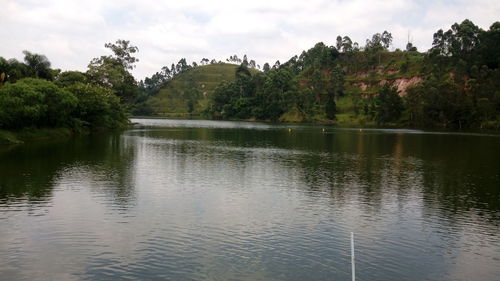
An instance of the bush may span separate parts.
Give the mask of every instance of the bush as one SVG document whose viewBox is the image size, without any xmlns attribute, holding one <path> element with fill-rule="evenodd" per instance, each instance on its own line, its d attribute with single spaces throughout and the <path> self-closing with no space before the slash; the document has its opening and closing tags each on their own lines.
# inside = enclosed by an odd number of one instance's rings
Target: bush
<svg viewBox="0 0 500 281">
<path fill-rule="evenodd" d="M 78 98 L 78 104 L 73 113 L 74 117 L 84 122 L 84 125 L 96 128 L 115 128 L 124 126 L 127 122 L 127 118 L 121 105 L 120 100 L 117 96 L 113 94 L 112 90 L 103 87 L 80 83 L 76 83 L 66 88 Z"/>
<path fill-rule="evenodd" d="M 27 127 L 45 127 L 68 126 L 72 121 L 71 114 L 76 107 L 78 102 L 77 98 L 70 92 L 60 88 L 51 82 L 42 79 L 27 78 L 19 80 L 17 83 L 8 83 L 0 89 L 0 128 L 17 129 Z"/>
</svg>

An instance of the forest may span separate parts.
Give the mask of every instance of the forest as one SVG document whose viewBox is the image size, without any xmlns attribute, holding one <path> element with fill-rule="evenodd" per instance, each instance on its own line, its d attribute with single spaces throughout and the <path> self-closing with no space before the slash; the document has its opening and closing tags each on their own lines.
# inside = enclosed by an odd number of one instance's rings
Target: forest
<svg viewBox="0 0 500 281">
<path fill-rule="evenodd" d="M 404 50 L 389 51 L 393 40 L 391 32 L 376 33 L 361 46 L 346 36 L 338 36 L 333 47 L 320 42 L 283 63 L 277 61 L 273 64 L 265 63 L 262 67 L 253 60 L 232 56 L 225 61 L 235 65 L 234 77 L 218 82 L 212 93 L 202 96 L 200 86 L 194 81 L 180 93 L 186 110 L 190 115 L 197 110 L 200 116 L 207 119 L 318 122 L 341 124 L 345 115 L 363 125 L 465 129 L 500 129 L 500 22 L 493 23 L 487 31 L 468 20 L 454 24 L 447 30 L 437 30 L 432 37 L 432 48 L 421 53 L 410 41 Z M 223 65 L 222 61 L 203 59 L 198 63 L 188 63 L 185 58 L 138 82 L 131 73 L 139 59 L 134 56 L 139 49 L 124 39 L 104 45 L 113 54 L 91 59 L 85 72 L 53 69 L 48 58 L 41 54 L 24 51 L 24 62 L 0 57 L 0 129 L 13 131 L 28 128 L 68 128 L 75 132 L 89 130 L 126 127 L 128 115 L 158 115 L 150 106 L 163 90 L 184 74 L 207 65 Z M 396 78 L 413 78 L 418 80 L 402 92 L 395 84 Z"/>
</svg>

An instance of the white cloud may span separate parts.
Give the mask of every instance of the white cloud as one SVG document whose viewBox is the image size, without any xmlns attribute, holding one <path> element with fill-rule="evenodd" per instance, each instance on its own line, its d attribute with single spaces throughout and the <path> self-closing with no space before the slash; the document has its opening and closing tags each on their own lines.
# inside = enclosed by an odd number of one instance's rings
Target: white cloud
<svg viewBox="0 0 500 281">
<path fill-rule="evenodd" d="M 458 0 L 419 1 L 415 0 L 341 0 L 327 1 L 275 0 L 232 1 L 226 0 L 204 1 L 187 0 L 183 1 L 128 0 L 116 1 L 89 0 L 85 1 L 59 0 L 0 0 L 0 39 L 0 55 L 9 58 L 14 57 L 21 59 L 23 49 L 46 54 L 56 68 L 85 70 L 89 61 L 93 58 L 108 53 L 102 45 L 120 39 L 128 39 L 141 50 L 138 55 L 140 60 L 134 73 L 139 80 L 159 70 L 162 66 L 177 62 L 182 57 L 197 61 L 204 57 L 224 60 L 231 54 L 247 55 L 262 65 L 265 61 L 272 63 L 278 59 L 282 62 L 321 41 L 333 46 L 337 35 L 347 35 L 361 44 L 374 33 L 388 30 L 394 34 L 394 47 L 404 48 L 409 32 L 415 45 L 422 51 L 430 47 L 433 33 L 440 28 L 448 28 L 452 24 L 468 18 L 485 29 L 498 18 L 500 11 L 500 2 L 493 0 L 464 1 Z"/>
</svg>

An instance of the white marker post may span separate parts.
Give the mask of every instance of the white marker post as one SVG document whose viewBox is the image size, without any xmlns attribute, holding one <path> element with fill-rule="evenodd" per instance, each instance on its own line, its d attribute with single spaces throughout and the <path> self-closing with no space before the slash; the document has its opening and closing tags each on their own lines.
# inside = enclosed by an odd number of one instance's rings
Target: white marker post
<svg viewBox="0 0 500 281">
<path fill-rule="evenodd" d="M 355 281 L 355 262 L 354 245 L 354 235 L 352 231 L 351 234 L 351 254 L 352 272 L 352 281 Z"/>
</svg>

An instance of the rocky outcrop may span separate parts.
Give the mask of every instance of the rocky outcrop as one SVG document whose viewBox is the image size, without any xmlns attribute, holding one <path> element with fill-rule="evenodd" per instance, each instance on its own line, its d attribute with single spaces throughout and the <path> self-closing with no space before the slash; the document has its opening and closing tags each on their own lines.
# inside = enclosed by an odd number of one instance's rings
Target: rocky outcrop
<svg viewBox="0 0 500 281">
<path fill-rule="evenodd" d="M 405 96 L 407 93 L 407 89 L 412 86 L 416 85 L 422 82 L 422 78 L 418 76 L 413 76 L 415 77 L 407 78 L 399 78 L 394 80 L 392 84 L 395 88 L 396 87 L 398 92 L 400 96 Z"/>
<path fill-rule="evenodd" d="M 381 80 L 377 83 L 376 81 L 374 84 L 370 84 L 363 82 L 354 82 L 353 85 L 359 88 L 363 92 L 368 90 L 373 87 L 382 86 L 390 82 L 392 86 L 397 88 L 397 90 L 400 96 L 405 96 L 407 93 L 407 89 L 422 82 L 424 80 L 420 77 L 418 76 L 414 76 L 409 78 L 408 78 L 384 79 Z"/>
</svg>

